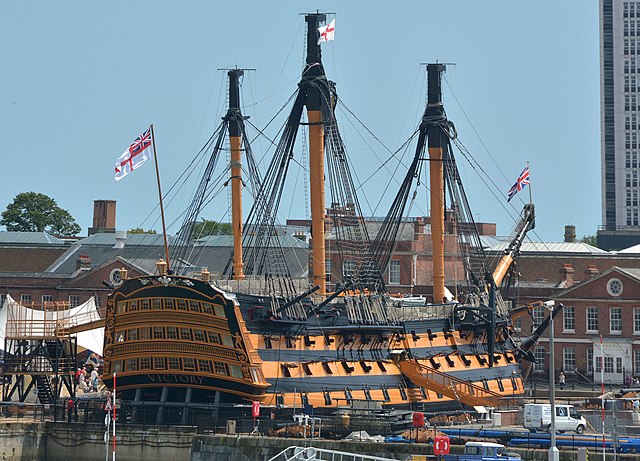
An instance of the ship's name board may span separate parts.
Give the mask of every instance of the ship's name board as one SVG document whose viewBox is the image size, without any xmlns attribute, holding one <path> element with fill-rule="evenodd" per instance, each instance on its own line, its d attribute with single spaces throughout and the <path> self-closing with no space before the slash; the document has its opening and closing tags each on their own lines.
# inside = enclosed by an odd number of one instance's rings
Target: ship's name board
<svg viewBox="0 0 640 461">
<path fill-rule="evenodd" d="M 170 383 L 193 384 L 203 384 L 203 377 L 199 376 L 195 376 L 174 374 L 159 374 L 157 375 L 147 375 L 150 381 L 154 383 Z"/>
</svg>

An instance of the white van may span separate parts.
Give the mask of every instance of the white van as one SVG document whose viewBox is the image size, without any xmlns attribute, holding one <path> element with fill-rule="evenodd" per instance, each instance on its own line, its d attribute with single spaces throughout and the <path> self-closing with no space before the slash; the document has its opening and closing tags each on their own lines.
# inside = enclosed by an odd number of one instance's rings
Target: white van
<svg viewBox="0 0 640 461">
<path fill-rule="evenodd" d="M 557 432 L 572 431 L 582 434 L 587 426 L 586 420 L 577 411 L 573 405 L 557 404 L 555 408 L 556 413 L 555 424 Z M 539 430 L 549 431 L 551 426 L 551 404 L 525 404 L 524 411 L 524 427 L 528 429 L 532 432 Z"/>
</svg>

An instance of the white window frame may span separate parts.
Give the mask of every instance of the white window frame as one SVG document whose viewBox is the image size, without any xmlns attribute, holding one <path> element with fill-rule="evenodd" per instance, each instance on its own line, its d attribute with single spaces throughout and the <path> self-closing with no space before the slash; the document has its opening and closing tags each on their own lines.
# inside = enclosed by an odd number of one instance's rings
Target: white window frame
<svg viewBox="0 0 640 461">
<path fill-rule="evenodd" d="M 522 316 L 515 318 L 514 322 L 513 320 L 513 325 L 514 331 L 519 332 L 523 331 L 522 330 Z"/>
<path fill-rule="evenodd" d="M 353 276 L 355 273 L 355 261 L 350 259 L 348 260 L 344 260 L 343 265 L 343 274 L 344 278 Z"/>
<path fill-rule="evenodd" d="M 41 303 L 43 307 L 47 302 L 53 302 L 53 295 L 47 294 L 41 296 Z"/>
<path fill-rule="evenodd" d="M 563 347 L 563 369 L 565 373 L 576 373 L 576 347 Z"/>
<path fill-rule="evenodd" d="M 32 301 L 32 295 L 30 294 L 21 294 L 20 300 L 20 304 L 27 303 L 31 303 Z"/>
<path fill-rule="evenodd" d="M 389 285 L 399 285 L 401 278 L 400 264 L 400 260 L 395 259 L 391 259 L 389 263 Z"/>
<path fill-rule="evenodd" d="M 597 333 L 599 332 L 598 328 L 598 324 L 599 310 L 597 307 L 591 306 L 586 308 L 586 333 Z M 590 329 L 590 323 L 591 321 L 595 321 L 595 323 L 596 329 Z M 590 314 L 594 313 L 596 318 L 592 318 Z"/>
<path fill-rule="evenodd" d="M 609 312 L 610 334 L 615 335 L 622 335 L 622 307 L 610 307 Z M 614 329 L 614 322 L 619 323 L 619 329 Z M 616 317 L 619 317 L 614 319 L 614 312 L 616 313 Z"/>
<path fill-rule="evenodd" d="M 575 306 L 565 306 L 563 309 L 563 333 L 575 333 Z"/>
<path fill-rule="evenodd" d="M 640 308 L 633 308 L 634 322 L 634 328 L 633 333 L 636 334 L 640 334 Z"/>
<path fill-rule="evenodd" d="M 325 279 L 328 283 L 329 282 L 331 281 L 332 267 L 332 261 L 330 258 L 326 258 L 325 261 Z"/>
<path fill-rule="evenodd" d="M 536 327 L 538 326 L 544 321 L 546 308 L 544 307 L 535 307 L 532 311 L 532 320 L 535 328 Z"/>
<path fill-rule="evenodd" d="M 69 295 L 68 300 L 70 309 L 71 308 L 78 307 L 80 304 L 80 296 L 78 295 Z"/>
<path fill-rule="evenodd" d="M 612 356 L 605 356 L 604 359 L 604 373 L 606 374 L 610 374 L 615 372 L 615 364 L 614 357 Z"/>
<path fill-rule="evenodd" d="M 546 371 L 546 358 L 547 350 L 542 346 L 537 346 L 534 350 L 534 356 L 537 362 L 533 364 L 533 372 L 538 373 Z"/>
<path fill-rule="evenodd" d="M 633 361 L 634 359 L 633 365 L 634 369 L 633 370 L 634 375 L 640 375 L 640 349 L 634 349 L 633 352 Z"/>
<path fill-rule="evenodd" d="M 594 369 L 594 348 L 590 347 L 586 349 L 586 359 L 587 373 L 593 373 Z"/>
</svg>

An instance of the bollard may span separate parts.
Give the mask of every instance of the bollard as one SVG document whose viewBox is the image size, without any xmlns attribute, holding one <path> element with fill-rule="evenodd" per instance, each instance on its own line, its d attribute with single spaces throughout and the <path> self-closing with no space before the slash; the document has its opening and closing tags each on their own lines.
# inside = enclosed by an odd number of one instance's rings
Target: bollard
<svg viewBox="0 0 640 461">
<path fill-rule="evenodd" d="M 577 450 L 577 461 L 588 461 L 587 450 L 587 448 L 585 447 L 579 447 Z"/>
</svg>

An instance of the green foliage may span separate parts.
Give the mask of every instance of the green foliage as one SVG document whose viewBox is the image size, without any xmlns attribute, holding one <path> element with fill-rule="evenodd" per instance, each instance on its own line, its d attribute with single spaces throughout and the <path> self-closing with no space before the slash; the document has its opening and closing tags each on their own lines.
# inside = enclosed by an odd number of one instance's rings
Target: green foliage
<svg viewBox="0 0 640 461">
<path fill-rule="evenodd" d="M 1 214 L 0 225 L 4 225 L 8 231 L 39 232 L 46 232 L 56 235 L 69 236 L 78 234 L 81 229 L 69 212 L 59 207 L 55 200 L 43 194 L 32 192 L 26 192 L 18 194 L 14 199 L 13 202 L 8 205 L 6 210 Z"/>
<path fill-rule="evenodd" d="M 139 228 L 134 228 L 127 230 L 128 234 L 156 234 L 158 233 L 154 230 L 153 229 L 145 230 L 143 228 L 137 227 Z"/>
<path fill-rule="evenodd" d="M 584 243 L 597 247 L 597 235 L 593 234 L 595 235 L 587 235 L 583 236 L 580 240 L 580 242 Z"/>
<path fill-rule="evenodd" d="M 195 223 L 193 228 L 192 239 L 197 239 L 205 236 L 214 235 L 230 235 L 233 233 L 231 223 L 222 223 L 211 220 L 206 220 L 200 221 Z"/>
</svg>

